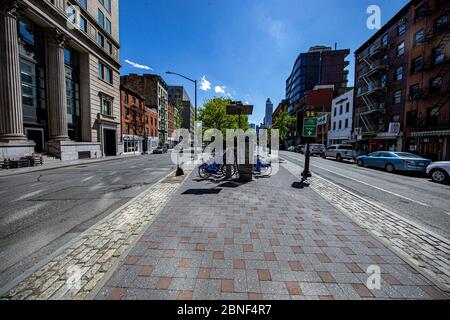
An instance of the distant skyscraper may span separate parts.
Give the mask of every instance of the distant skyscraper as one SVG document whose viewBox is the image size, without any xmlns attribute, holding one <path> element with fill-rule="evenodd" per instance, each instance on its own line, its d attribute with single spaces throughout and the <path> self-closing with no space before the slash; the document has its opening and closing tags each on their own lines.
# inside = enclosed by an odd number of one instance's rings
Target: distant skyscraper
<svg viewBox="0 0 450 320">
<path fill-rule="evenodd" d="M 271 128 L 272 126 L 272 120 L 273 108 L 273 104 L 269 98 L 266 103 L 266 110 L 264 123 L 266 128 Z"/>
</svg>

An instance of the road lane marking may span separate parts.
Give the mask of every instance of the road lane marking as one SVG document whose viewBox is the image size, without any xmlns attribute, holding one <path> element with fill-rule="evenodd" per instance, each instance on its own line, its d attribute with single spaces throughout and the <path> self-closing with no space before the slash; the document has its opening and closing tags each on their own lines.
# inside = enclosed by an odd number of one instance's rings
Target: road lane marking
<svg viewBox="0 0 450 320">
<path fill-rule="evenodd" d="M 81 182 L 86 182 L 94 178 L 94 176 L 89 176 L 91 177 L 88 177 L 82 180 Z"/>
<path fill-rule="evenodd" d="M 334 174 L 345 178 L 368 186 L 374 188 L 378 190 L 395 196 L 418 204 L 427 207 L 431 207 L 429 208 L 433 207 L 425 203 L 412 199 L 399 194 L 393 192 L 373 185 L 347 176 L 318 166 L 313 164 L 311 164 L 311 166 L 327 171 Z"/>
<path fill-rule="evenodd" d="M 40 193 L 44 191 L 42 190 L 37 190 L 39 191 L 32 192 L 22 196 L 13 201 L 14 202 L 16 202 L 21 201 L 39 194 Z"/>
</svg>

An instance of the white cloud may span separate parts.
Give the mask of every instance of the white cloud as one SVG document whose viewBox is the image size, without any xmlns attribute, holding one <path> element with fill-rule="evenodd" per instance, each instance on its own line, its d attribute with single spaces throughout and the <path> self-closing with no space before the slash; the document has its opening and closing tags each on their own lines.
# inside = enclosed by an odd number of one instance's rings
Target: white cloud
<svg viewBox="0 0 450 320">
<path fill-rule="evenodd" d="M 218 86 L 215 87 L 215 92 L 219 94 L 225 94 L 225 91 L 226 87 Z"/>
<path fill-rule="evenodd" d="M 206 78 L 206 76 L 203 76 L 201 80 L 201 85 L 200 89 L 204 91 L 208 91 L 211 90 L 211 82 L 209 82 Z"/>
<path fill-rule="evenodd" d="M 132 66 L 132 67 L 140 69 L 149 70 L 153 71 L 153 69 L 151 67 L 144 65 L 139 64 L 131 61 L 127 59 L 126 61 L 125 59 L 125 62 Z"/>
</svg>

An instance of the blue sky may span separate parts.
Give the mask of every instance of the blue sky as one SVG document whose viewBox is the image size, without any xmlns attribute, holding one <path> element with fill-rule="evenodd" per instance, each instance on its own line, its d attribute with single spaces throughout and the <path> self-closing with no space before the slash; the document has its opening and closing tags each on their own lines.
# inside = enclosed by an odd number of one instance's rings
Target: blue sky
<svg viewBox="0 0 450 320">
<path fill-rule="evenodd" d="M 254 113 L 250 120 L 257 123 L 262 122 L 264 116 L 265 102 L 270 97 L 275 106 L 285 97 L 285 82 L 299 53 L 307 51 L 310 46 L 321 44 L 331 46 L 338 42 L 338 48 L 350 48 L 352 52 L 348 59 L 351 63 L 349 85 L 353 85 L 354 71 L 354 63 L 353 52 L 376 31 L 366 28 L 367 6 L 374 4 L 380 6 L 383 24 L 409 1 L 403 0 L 221 0 L 120 0 L 120 31 L 122 74 L 135 73 L 160 73 L 169 84 L 184 85 L 188 91 L 192 101 L 194 97 L 193 85 L 177 77 L 164 74 L 168 69 L 199 80 L 206 79 L 199 91 L 199 106 L 206 99 L 216 96 L 230 96 L 234 99 L 255 104 Z"/>
</svg>

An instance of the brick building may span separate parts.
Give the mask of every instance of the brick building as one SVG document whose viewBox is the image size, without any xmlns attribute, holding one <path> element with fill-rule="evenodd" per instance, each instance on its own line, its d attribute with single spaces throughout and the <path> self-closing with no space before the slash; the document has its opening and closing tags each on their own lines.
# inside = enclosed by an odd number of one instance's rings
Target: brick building
<svg viewBox="0 0 450 320">
<path fill-rule="evenodd" d="M 134 74 L 129 74 L 131 75 L 122 76 L 121 79 L 122 84 L 133 90 L 141 95 L 145 98 L 145 104 L 148 108 L 156 110 L 158 114 L 158 135 L 160 144 L 168 144 L 168 86 L 161 76 L 152 74 L 146 74 L 142 75 Z"/>
<path fill-rule="evenodd" d="M 359 48 L 355 52 L 356 64 L 354 110 L 354 125 L 356 137 L 360 149 L 370 152 L 381 150 L 401 151 L 403 147 L 403 134 L 404 126 L 403 119 L 407 85 L 406 80 L 408 68 L 408 59 L 411 42 L 408 32 L 411 24 L 411 16 L 407 6 L 399 11 L 395 16 Z"/>
<path fill-rule="evenodd" d="M 124 147 L 124 153 L 145 153 L 157 147 L 159 139 L 158 140 L 157 119 L 157 113 L 146 106 L 144 97 L 126 86 L 122 85 L 121 88 L 121 127 L 122 139 Z"/>
<path fill-rule="evenodd" d="M 356 64 L 354 107 L 354 136 L 360 148 L 369 152 L 380 150 L 403 151 L 410 151 L 436 160 L 450 158 L 448 138 L 450 134 L 449 107 L 450 98 L 449 89 L 449 45 L 450 36 L 448 27 L 449 1 L 437 0 L 412 0 L 355 52 Z"/>
<path fill-rule="evenodd" d="M 407 79 L 408 98 L 405 102 L 405 115 L 404 115 L 406 146 L 405 150 L 417 153 L 425 157 L 435 160 L 450 160 L 450 44 L 450 33 L 449 22 L 450 2 L 435 0 L 413 2 L 409 9 L 412 20 L 409 35 L 412 45 L 409 51 L 408 60 L 410 64 Z"/>
</svg>

